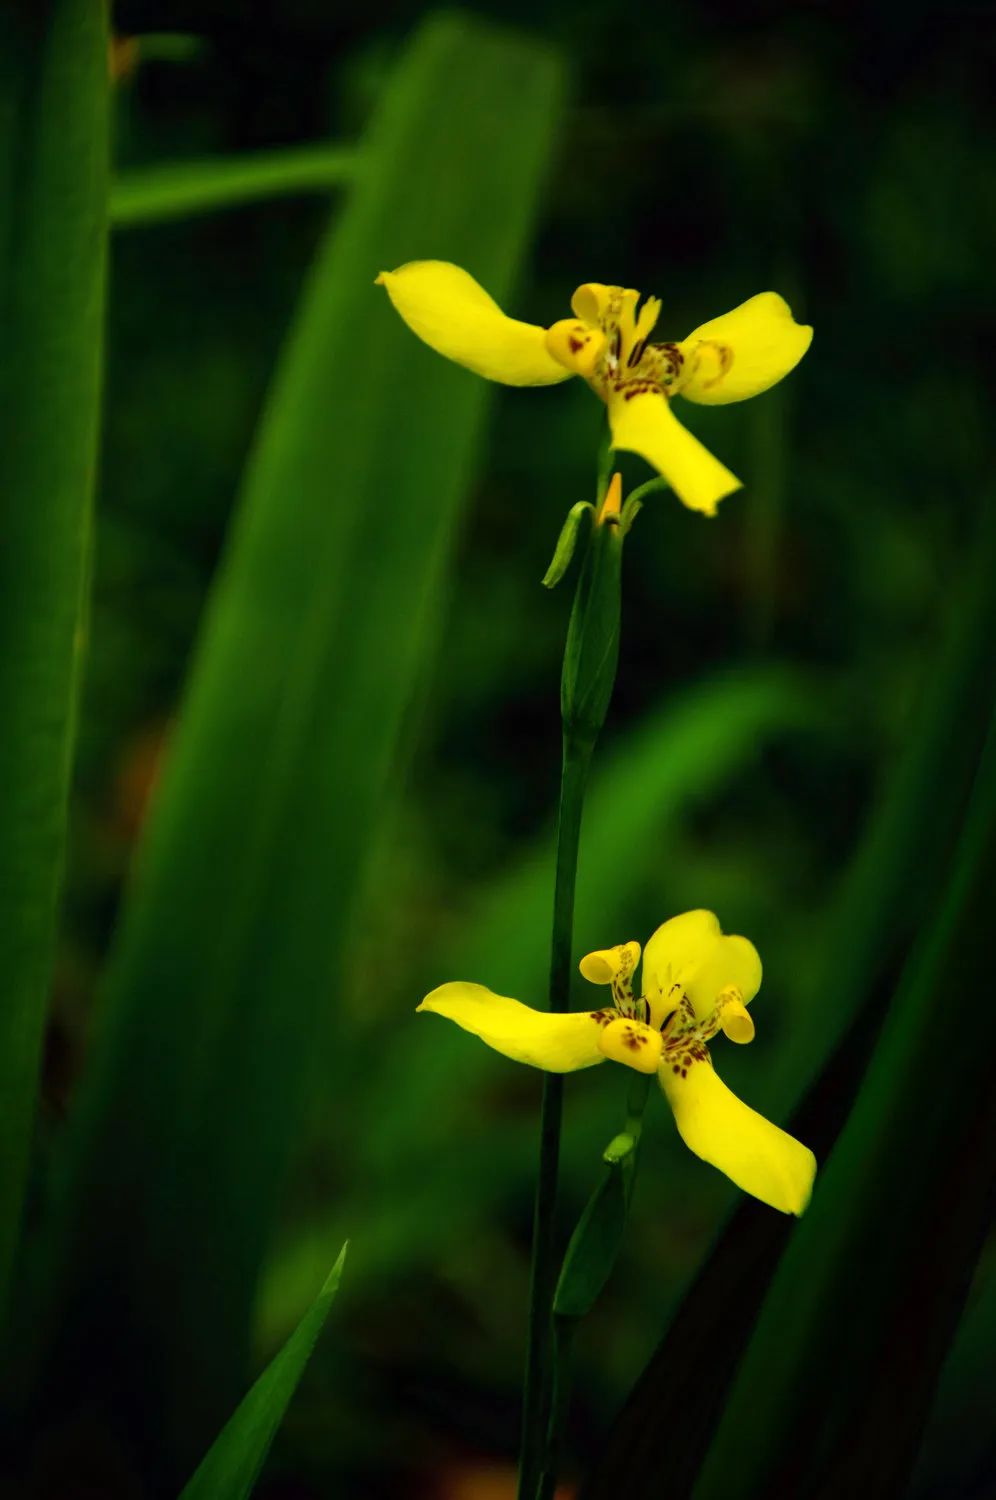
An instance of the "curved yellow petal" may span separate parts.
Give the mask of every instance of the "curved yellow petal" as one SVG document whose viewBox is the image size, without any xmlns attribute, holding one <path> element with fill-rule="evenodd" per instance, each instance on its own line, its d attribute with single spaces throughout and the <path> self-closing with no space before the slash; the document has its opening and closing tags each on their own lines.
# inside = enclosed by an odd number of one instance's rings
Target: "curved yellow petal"
<svg viewBox="0 0 996 1500">
<path fill-rule="evenodd" d="M 714 457 L 673 415 L 667 398 L 657 392 L 645 392 L 626 398 L 626 387 L 621 392 L 611 394 L 608 411 L 613 447 L 636 452 L 661 473 L 681 500 L 689 508 L 712 516 L 721 500 L 741 487 L 741 482 Z"/>
<path fill-rule="evenodd" d="M 782 1212 L 801 1215 L 809 1201 L 816 1168 L 815 1156 L 808 1148 L 746 1105 L 720 1080 L 709 1062 L 693 1062 L 685 1078 L 665 1064 L 659 1070 L 660 1084 L 671 1106 L 681 1138 L 694 1153 L 727 1175 L 739 1188 Z"/>
<path fill-rule="evenodd" d="M 414 261 L 376 277 L 377 284 L 384 286 L 396 310 L 416 335 L 437 352 L 489 379 L 514 386 L 552 385 L 568 378 L 572 374 L 546 351 L 546 329 L 509 318 L 466 270 L 442 261 Z"/>
<path fill-rule="evenodd" d="M 770 291 L 756 295 L 733 310 L 696 328 L 678 347 L 685 360 L 687 372 L 678 393 L 695 402 L 705 404 L 733 403 L 761 393 L 777 383 L 797 365 L 811 344 L 813 329 L 795 322 L 788 305 L 780 295 Z"/>
<path fill-rule="evenodd" d="M 643 960 L 642 990 L 649 1003 L 654 1024 L 659 1025 L 681 996 L 671 994 L 675 985 L 688 996 L 699 1020 L 713 1012 L 724 990 L 736 990 L 743 1005 L 749 1004 L 759 990 L 762 979 L 762 964 L 754 946 L 745 937 L 723 934 L 716 915 L 706 910 L 694 910 L 671 919 L 660 926 L 646 943 Z M 730 1017 L 737 1041 L 749 1041 L 753 1035 L 753 1024 L 736 1026 L 731 1008 Z"/>
<path fill-rule="evenodd" d="M 510 1058 L 550 1072 L 571 1072 L 605 1061 L 599 1046 L 600 1033 L 618 1016 L 614 1008 L 591 1012 L 553 1013 L 533 1010 L 516 1000 L 498 995 L 481 985 L 465 982 L 451 982 L 438 987 L 422 1001 L 416 1010 L 434 1012 L 450 1019 L 463 1029 L 481 1038 L 488 1046 Z"/>
</svg>

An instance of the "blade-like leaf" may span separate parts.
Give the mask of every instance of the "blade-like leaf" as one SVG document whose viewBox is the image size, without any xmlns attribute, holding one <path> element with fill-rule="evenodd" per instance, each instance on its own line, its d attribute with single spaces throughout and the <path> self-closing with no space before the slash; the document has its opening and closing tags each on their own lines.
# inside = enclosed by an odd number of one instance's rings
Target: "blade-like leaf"
<svg viewBox="0 0 996 1500">
<path fill-rule="evenodd" d="M 229 157 L 150 166 L 121 173 L 112 185 L 110 200 L 111 224 L 118 229 L 214 212 L 273 197 L 312 192 L 320 193 L 350 184 L 358 169 L 358 153 L 346 147 L 322 144 Z"/>
<path fill-rule="evenodd" d="M 5 7 L 0 61 L 0 662 L 0 789 L 0 972 L 4 991 L 0 1012 L 0 1316 L 6 1307 L 9 1274 L 17 1237 L 36 1101 L 40 1046 L 50 984 L 57 895 L 62 867 L 74 723 L 83 634 L 100 391 L 107 200 L 107 19 L 96 0 L 20 0 Z"/>
<path fill-rule="evenodd" d="M 996 659 L 990 645 L 996 632 L 996 593 L 991 586 L 996 529 L 989 523 L 961 605 L 953 614 L 947 638 L 913 718 L 909 742 L 898 766 L 885 779 L 882 797 L 842 888 L 841 897 L 829 923 L 822 979 L 805 1010 L 821 1022 L 799 1035 L 774 1090 L 787 1109 L 811 1083 L 788 1127 L 825 1159 L 845 1119 L 876 1034 L 902 951 L 943 889 L 946 864 L 966 804 L 996 684 Z M 675 1500 L 689 1494 L 768 1285 L 787 1243 L 793 1224 L 743 1200 L 692 1285 L 667 1332 L 626 1401 L 584 1486 L 583 1500 L 608 1500 L 618 1489 L 649 1484 L 659 1462 L 652 1434 L 652 1412 L 685 1403 L 688 1389 L 698 1393 L 686 1412 L 682 1442 L 669 1463 L 669 1487 Z M 883 949 L 884 933 L 895 934 L 891 948 Z"/>
<path fill-rule="evenodd" d="M 996 725 L 994 720 L 940 915 L 916 945 L 851 1116 L 773 1283 L 695 1493 L 698 1500 L 727 1497 L 730 1466 L 736 1464 L 738 1496 L 751 1500 L 774 1494 L 806 1495 L 821 1500 L 843 1495 L 901 1496 L 905 1489 L 943 1357 L 958 1320 L 976 1260 L 990 1223 L 996 1163 L 996 1094 L 991 1085 L 991 1059 L 996 1042 L 996 1008 L 972 1000 L 987 995 L 992 973 L 992 904 L 996 881 Z"/>
<path fill-rule="evenodd" d="M 244 1371 L 251 1302 L 305 1101 L 331 1048 L 338 977 L 351 962 L 354 913 L 406 710 L 435 642 L 437 606 L 490 392 L 486 383 L 440 359 L 411 336 L 373 281 L 380 270 L 420 256 L 453 256 L 504 298 L 528 241 L 561 93 L 558 62 L 546 50 L 469 19 L 447 18 L 426 22 L 387 91 L 365 147 L 365 170 L 318 261 L 272 392 L 111 965 L 102 1020 L 70 1142 L 61 1234 L 63 1353 L 54 1363 L 72 1369 L 79 1341 L 99 1337 L 109 1387 L 107 1404 L 163 1465 L 163 1444 L 186 1465 L 231 1406 Z"/>
<path fill-rule="evenodd" d="M 245 1500 L 251 1493 L 337 1293 L 348 1246 L 343 1248 L 318 1296 L 280 1352 L 271 1361 L 222 1430 L 180 1496 L 178 1500 Z"/>
</svg>

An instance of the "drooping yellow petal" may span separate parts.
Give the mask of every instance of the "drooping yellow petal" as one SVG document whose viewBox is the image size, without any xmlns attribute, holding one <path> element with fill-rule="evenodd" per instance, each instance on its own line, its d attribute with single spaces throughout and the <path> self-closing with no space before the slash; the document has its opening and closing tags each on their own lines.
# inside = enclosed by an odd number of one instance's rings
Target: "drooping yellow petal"
<svg viewBox="0 0 996 1500">
<path fill-rule="evenodd" d="M 665 1063 L 659 1070 L 660 1084 L 672 1108 L 679 1133 L 689 1149 L 727 1175 L 739 1188 L 782 1212 L 800 1215 L 808 1204 L 816 1169 L 815 1156 L 806 1146 L 744 1104 L 716 1074 L 710 1062 L 695 1061 L 683 1078 Z"/>
<path fill-rule="evenodd" d="M 571 1072 L 602 1062 L 605 1056 L 599 1046 L 600 1033 L 618 1016 L 616 1010 L 606 1009 L 595 1012 L 553 1013 L 535 1010 L 514 999 L 498 995 L 481 985 L 465 982 L 452 982 L 440 986 L 425 997 L 416 1010 L 434 1012 L 452 1020 L 463 1029 L 481 1038 L 488 1046 L 510 1058 L 550 1072 Z"/>
<path fill-rule="evenodd" d="M 778 382 L 796 366 L 810 346 L 813 329 L 796 323 L 784 298 L 771 291 L 756 295 L 733 310 L 696 328 L 678 347 L 685 360 L 687 373 L 679 389 L 681 395 L 697 403 L 716 404 L 735 402 L 760 394 Z"/>
<path fill-rule="evenodd" d="M 414 261 L 377 277 L 377 284 L 384 286 L 396 310 L 416 335 L 438 352 L 488 379 L 519 387 L 553 384 L 569 378 L 570 372 L 546 351 L 546 329 L 509 318 L 466 270 L 443 261 Z"/>
<path fill-rule="evenodd" d="M 741 482 L 714 457 L 675 417 L 666 398 L 655 392 L 639 393 L 626 400 L 625 387 L 621 393 L 613 393 L 609 401 L 608 410 L 613 446 L 617 449 L 636 452 L 661 473 L 687 508 L 711 515 L 715 514 L 718 502 L 741 487 Z"/>
<path fill-rule="evenodd" d="M 643 993 L 650 1003 L 652 1019 L 657 1026 L 679 1000 L 681 992 L 687 995 L 698 1017 L 702 1020 L 715 1009 L 722 992 L 735 988 L 743 1005 L 749 1004 L 760 988 L 762 973 L 760 957 L 748 939 L 734 935 L 724 935 L 714 914 L 704 910 L 695 910 L 673 918 L 661 925 L 648 940 L 644 951 L 642 981 Z M 752 1023 L 749 1028 L 741 1026 L 735 1040 L 750 1040 L 753 1034 Z"/>
<path fill-rule="evenodd" d="M 607 1058 L 621 1063 L 643 1073 L 650 1074 L 656 1072 L 662 1053 L 663 1043 L 660 1031 L 637 1020 L 627 1017 L 619 1017 L 601 1028 L 598 1040 L 599 1049 Z"/>
</svg>

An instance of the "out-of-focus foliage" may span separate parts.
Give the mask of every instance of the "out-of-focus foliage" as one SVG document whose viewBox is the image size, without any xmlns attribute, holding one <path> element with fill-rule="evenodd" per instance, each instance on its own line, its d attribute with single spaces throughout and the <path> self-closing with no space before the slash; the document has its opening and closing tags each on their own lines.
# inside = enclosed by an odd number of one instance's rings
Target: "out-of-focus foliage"
<svg viewBox="0 0 996 1500">
<path fill-rule="evenodd" d="M 37 1104 L 37 1078 L 50 991 L 57 895 L 62 875 L 84 635 L 102 369 L 102 324 L 107 225 L 108 136 L 107 31 L 101 8 L 80 0 L 42 0 L 9 8 L 0 45 L 0 518 L 0 967 L 3 995 L 0 1005 L 0 1318 L 6 1317 Z"/>
<path fill-rule="evenodd" d="M 402 719 L 422 679 L 439 624 L 437 604 L 489 391 L 427 356 L 384 311 L 368 268 L 415 255 L 428 236 L 453 244 L 507 287 L 525 246 L 560 98 L 559 67 L 548 52 L 469 21 L 428 22 L 401 61 L 371 126 L 362 173 L 317 260 L 267 406 L 150 822 L 149 837 L 108 966 L 104 1009 L 67 1137 L 64 1191 L 57 1206 L 56 1267 L 45 1301 L 60 1327 L 48 1365 L 58 1385 L 98 1334 L 104 1347 L 100 1368 L 84 1378 L 88 1399 L 99 1390 L 145 1465 L 162 1471 L 202 1452 L 243 1387 L 251 1301 L 303 1112 L 340 1031 L 330 1001 L 349 974 L 373 831 L 398 758 Z M 464 89 L 461 131 L 454 134 L 445 86 Z M 492 123 L 514 106 L 514 120 L 495 141 Z"/>
<path fill-rule="evenodd" d="M 563 314 L 579 281 L 617 281 L 662 296 L 665 339 L 771 285 L 817 330 L 811 352 L 787 385 L 744 406 L 682 413 L 746 487 L 709 523 L 654 495 L 627 538 L 621 664 L 582 836 L 577 952 L 643 935 L 672 912 L 706 905 L 757 943 L 766 967 L 753 1046 L 723 1052 L 722 1074 L 755 1108 L 781 1120 L 839 1039 L 859 992 L 875 1031 L 912 938 L 935 921 L 985 702 L 951 710 L 959 756 L 936 759 L 919 809 L 892 796 L 895 775 L 931 737 L 942 643 L 971 587 L 986 496 L 988 403 L 978 354 L 988 347 L 992 144 L 979 126 L 987 85 L 976 19 L 967 11 L 911 5 L 885 48 L 874 16 L 776 3 L 746 18 L 735 6 L 681 3 L 631 15 L 558 1 L 468 7 L 521 28 L 521 42 L 484 28 L 478 62 L 438 79 L 425 125 L 393 143 L 367 255 L 356 237 L 308 279 L 330 209 L 347 237 L 370 183 L 341 181 L 316 196 L 316 160 L 351 161 L 373 121 L 400 109 L 398 71 L 420 7 L 343 10 L 320 0 L 120 0 L 118 31 L 194 34 L 195 44 L 117 47 L 113 134 L 120 204 L 131 181 L 202 192 L 198 216 L 132 225 L 113 240 L 106 403 L 89 649 L 68 880 L 46 1054 L 25 1263 L 33 1270 L 46 1240 L 51 1173 L 109 1075 L 100 1055 L 125 993 L 144 1047 L 113 1081 L 113 1123 L 75 1160 L 75 1202 L 114 1284 L 90 1304 L 135 1340 L 131 1361 L 88 1407 L 77 1398 L 109 1368 L 103 1330 L 30 1412 L 36 1437 L 18 1449 L 27 1494 L 71 1496 L 89 1475 L 102 1496 L 155 1493 L 135 1456 L 161 1417 L 151 1380 L 196 1388 L 239 1357 L 219 1329 L 241 1328 L 264 1244 L 252 1368 L 263 1367 L 298 1324 L 343 1237 L 354 1242 L 333 1329 L 319 1342 L 257 1493 L 304 1496 L 487 1494 L 480 1469 L 515 1452 L 539 1080 L 412 1009 L 432 984 L 467 977 L 536 1003 L 542 998 L 550 913 L 550 836 L 559 758 L 558 682 L 569 589 L 539 586 L 566 511 L 592 493 L 601 409 L 579 382 L 544 392 L 493 392 L 491 426 L 481 426 L 485 388 L 415 344 L 370 283 L 380 269 L 424 253 L 464 262 L 519 316 L 541 322 Z M 650 1099 L 629 1235 L 617 1270 L 579 1335 L 569 1470 L 589 1468 L 619 1404 L 655 1347 L 738 1195 L 676 1142 L 668 1112 Z M 302 669 L 292 632 L 277 633 L 253 655 L 233 613 L 231 672 L 206 672 L 262 485 L 270 524 L 260 571 L 290 558 L 282 592 L 289 612 L 330 611 L 295 771 L 277 803 L 239 966 L 214 963 L 250 865 L 238 853 L 276 779 L 278 718 L 238 713 Z M 996 1463 L 991 1430 L 947 1470 L 980 1366 L 970 1320 L 949 1361 L 917 1481 L 923 1499 L 984 1496 Z M 568 1081 L 562 1236 L 581 1210 L 624 1109 L 618 1069 Z M 881 885 L 918 896 L 882 905 L 875 982 L 856 982 L 841 916 L 880 807 L 893 809 Z M 274 405 L 252 443 L 287 328 L 317 301 L 307 393 L 278 374 L 284 426 L 308 427 L 309 475 L 270 462 Z M 181 1326 L 139 1268 L 225 1294 L 226 1245 L 238 1257 L 237 1298 Z M 551 120 L 561 67 L 574 88 L 538 212 L 528 210 L 543 151 L 526 118 Z M 313 1064 L 313 1087 L 269 1086 L 267 1016 Z M 184 857 L 163 885 L 162 832 L 134 856 L 167 745 L 159 825 L 182 826 Z M 507 83 L 506 46 L 552 58 L 548 98 Z M 170 1441 L 183 1479 L 207 1442 L 189 1428 Z M 212 602 L 190 697 L 184 687 L 222 548 L 229 548 Z M 101 982 L 123 893 L 130 898 L 109 988 Z M 226 1161 L 238 1163 L 242 1217 L 229 1215 Z M 202 167 L 229 161 L 210 213 Z M 278 1150 L 295 1163 L 282 1198 L 268 1160 Z M 310 171 L 278 183 L 269 170 L 280 152 Z M 835 1202 L 849 1203 L 847 1166 L 826 1169 Z M 221 205 L 259 166 L 256 201 Z M 349 857 L 321 833 L 333 807 Z M 247 610 L 271 596 L 241 572 Z M 468 499 L 456 552 L 447 554 L 462 490 Z M 969 1319 L 993 1320 L 984 1280 Z M 256 452 L 232 536 L 238 476 Z M 946 816 L 944 859 L 924 831 Z M 369 859 L 362 902 L 343 888 Z M 839 1115 L 850 1097 L 837 1075 L 827 1084 Z M 214 767 L 199 804 L 180 793 Z M 828 980 L 836 955 L 844 990 L 837 1009 Z M 647 476 L 636 459 L 623 465 L 628 489 Z"/>
</svg>

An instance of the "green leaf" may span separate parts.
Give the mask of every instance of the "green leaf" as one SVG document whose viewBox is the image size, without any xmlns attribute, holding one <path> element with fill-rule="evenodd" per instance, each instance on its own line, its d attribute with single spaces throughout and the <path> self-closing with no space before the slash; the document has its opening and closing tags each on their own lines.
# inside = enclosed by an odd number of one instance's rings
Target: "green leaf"
<svg viewBox="0 0 996 1500">
<path fill-rule="evenodd" d="M 98 1338 L 115 1422 L 147 1437 L 149 1466 L 186 1465 L 231 1406 L 243 1380 L 254 1289 L 309 1096 L 332 1073 L 340 976 L 357 962 L 358 907 L 391 776 L 409 748 L 402 726 L 437 642 L 438 607 L 477 457 L 491 387 L 426 349 L 402 323 L 373 279 L 381 269 L 436 252 L 469 266 L 499 299 L 507 296 L 531 235 L 561 96 L 561 70 L 550 52 L 480 22 L 452 17 L 426 22 L 386 91 L 364 148 L 365 170 L 317 261 L 267 406 L 111 963 L 101 1025 L 71 1128 L 58 1246 L 62 1287 L 50 1300 L 64 1331 L 56 1365 L 83 1368 L 93 1398 L 91 1362 L 73 1353 Z"/>
<path fill-rule="evenodd" d="M 154 165 L 121 173 L 112 186 L 110 201 L 111 224 L 118 229 L 214 212 L 267 198 L 304 193 L 321 193 L 350 184 L 358 172 L 359 153 L 347 147 L 323 144 L 230 157 Z"/>
<path fill-rule="evenodd" d="M 735 1462 L 742 1500 L 774 1494 L 899 1496 L 904 1493 L 944 1354 L 956 1327 L 977 1258 L 990 1225 L 992 1183 L 996 1175 L 996 1093 L 991 1086 L 991 1060 L 996 1043 L 996 1006 L 971 1001 L 987 995 L 992 979 L 992 907 L 996 878 L 996 716 L 994 720 L 940 912 L 913 951 L 851 1116 L 774 1279 L 695 1494 L 698 1500 L 727 1496 L 730 1465 Z"/>
<path fill-rule="evenodd" d="M 879 802 L 828 920 L 821 980 L 800 1011 L 820 1018 L 820 1026 L 801 1028 L 773 1085 L 774 1117 L 782 1120 L 804 1094 L 787 1125 L 825 1160 L 843 1124 L 881 1024 L 897 963 L 944 890 L 948 861 L 965 811 L 996 685 L 996 660 L 990 646 L 996 629 L 996 593 L 990 585 L 996 558 L 996 525 L 988 518 L 948 627 L 947 638 L 911 717 L 911 731 L 898 765 L 885 774 Z M 793 1229 L 793 1224 L 745 1198 L 737 1208 L 611 1428 L 604 1448 L 587 1477 L 582 1500 L 599 1500 L 649 1483 L 658 1463 L 651 1419 L 662 1403 L 673 1407 L 690 1387 L 699 1393 L 683 1424 L 683 1440 L 668 1469 L 673 1500 L 689 1495 L 762 1302 Z"/>
<path fill-rule="evenodd" d="M 996 1346 L 996 1250 L 991 1242 L 979 1266 L 969 1301 L 943 1369 L 934 1406 L 924 1432 L 921 1449 L 909 1493 L 912 1500 L 935 1500 L 946 1495 L 984 1495 L 988 1476 L 996 1472 L 996 1432 L 993 1427 L 991 1390 L 993 1350 Z"/>
<path fill-rule="evenodd" d="M 586 517 L 592 522 L 596 513 L 594 508 L 589 502 L 581 501 L 573 506 L 568 513 L 557 541 L 553 557 L 542 582 L 544 587 L 552 589 L 560 582 L 571 563 L 576 547 L 580 528 Z"/>
<path fill-rule="evenodd" d="M 347 1241 L 320 1292 L 290 1338 L 250 1389 L 181 1493 L 179 1500 L 245 1500 L 251 1493 L 337 1293 L 348 1246 Z"/>
<path fill-rule="evenodd" d="M 625 1230 L 628 1202 L 623 1165 L 619 1162 L 606 1166 L 598 1186 L 586 1205 L 569 1243 L 558 1280 L 554 1302 L 555 1316 L 578 1319 L 586 1316 L 601 1293 L 613 1269 Z"/>
<path fill-rule="evenodd" d="M 0 789 L 0 966 L 4 996 L 0 1010 L 0 1317 L 6 1308 L 11 1264 L 16 1245 L 35 1113 L 41 1040 L 51 981 L 56 908 L 63 862 L 68 794 L 84 630 L 101 378 L 107 182 L 107 32 L 103 7 L 91 0 L 22 0 L 5 8 L 0 65 L 0 475 Z"/>
</svg>

